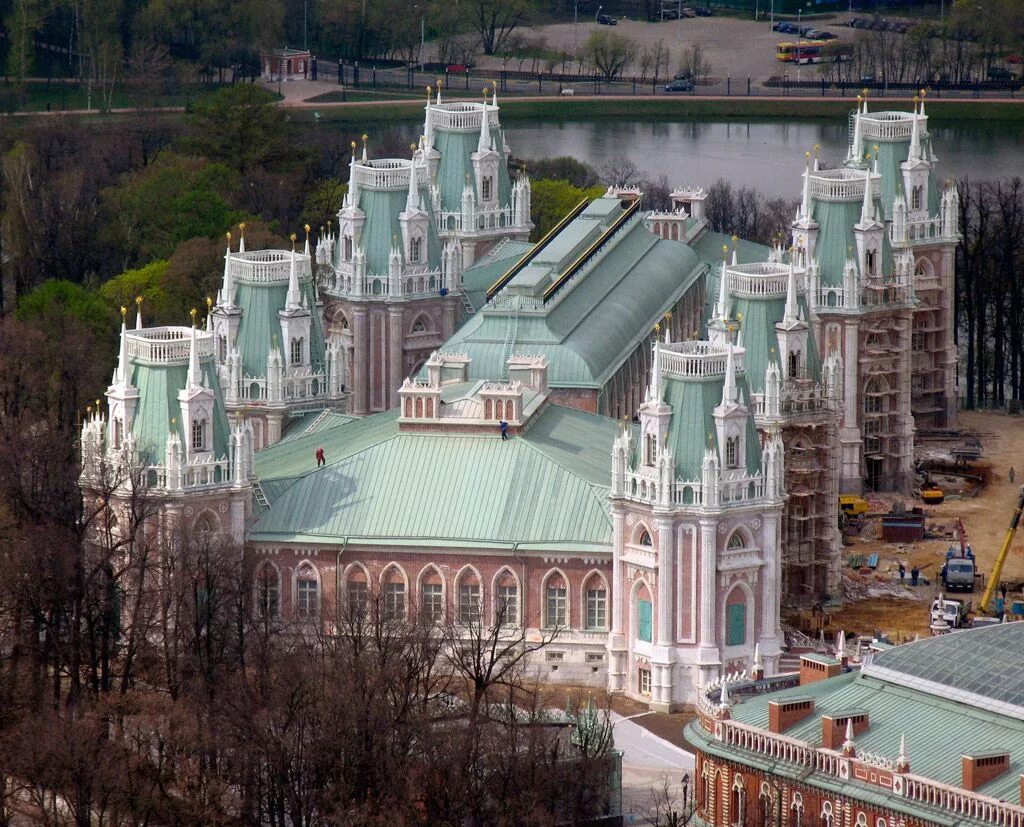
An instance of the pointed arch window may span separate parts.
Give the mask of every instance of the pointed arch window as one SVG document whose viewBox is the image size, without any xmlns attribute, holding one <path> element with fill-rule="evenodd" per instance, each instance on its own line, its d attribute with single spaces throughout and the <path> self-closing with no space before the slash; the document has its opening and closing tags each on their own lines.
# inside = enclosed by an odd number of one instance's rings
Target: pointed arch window
<svg viewBox="0 0 1024 827">
<path fill-rule="evenodd" d="M 486 201 L 490 200 L 492 196 L 493 184 L 493 178 L 490 176 L 483 176 L 481 183 L 481 200 Z"/>
<path fill-rule="evenodd" d="M 744 825 L 746 820 L 746 791 L 743 782 L 743 777 L 737 774 L 734 779 L 733 785 L 731 790 L 730 813 L 733 825 Z"/>
<path fill-rule="evenodd" d="M 119 416 L 113 420 L 113 448 L 120 448 L 123 440 L 123 421 Z"/>
<path fill-rule="evenodd" d="M 726 438 L 726 452 L 725 463 L 727 468 L 736 468 L 739 464 L 739 438 L 735 436 Z"/>
<path fill-rule="evenodd" d="M 319 581 L 315 571 L 309 564 L 303 564 L 296 573 L 295 596 L 295 613 L 297 618 L 306 620 L 316 618 L 319 613 Z"/>
<path fill-rule="evenodd" d="M 410 262 L 415 263 L 419 263 L 422 258 L 422 238 L 417 236 L 410 240 Z"/>
<path fill-rule="evenodd" d="M 800 378 L 801 374 L 801 359 L 802 353 L 799 351 L 790 351 L 788 355 L 788 374 L 789 378 L 794 379 Z"/>
<path fill-rule="evenodd" d="M 413 326 L 411 332 L 415 334 L 418 333 L 423 333 L 427 332 L 427 328 L 425 323 L 422 317 L 418 317 Z"/>
<path fill-rule="evenodd" d="M 877 250 L 871 249 L 866 252 L 866 265 L 867 275 L 872 276 L 877 275 Z"/>
<path fill-rule="evenodd" d="M 803 827 L 804 809 L 801 793 L 794 793 L 791 809 L 791 816 L 790 823 L 795 827 Z"/>
<path fill-rule="evenodd" d="M 303 361 L 303 353 L 304 337 L 296 337 L 291 340 L 290 349 L 290 357 L 292 365 L 300 365 Z"/>
<path fill-rule="evenodd" d="M 820 817 L 822 827 L 834 827 L 834 816 L 831 802 L 826 801 L 822 805 L 822 809 Z"/>
<path fill-rule="evenodd" d="M 652 538 L 650 533 L 645 529 L 641 534 L 639 540 L 639 545 L 649 547 L 653 546 Z"/>
<path fill-rule="evenodd" d="M 875 379 L 871 379 L 865 387 L 864 394 L 864 410 L 865 414 L 877 414 L 882 413 L 882 407 L 883 401 L 879 384 Z"/>
<path fill-rule="evenodd" d="M 922 209 L 923 203 L 923 186 L 919 185 L 912 188 L 911 201 L 911 210 L 918 210 Z"/>
<path fill-rule="evenodd" d="M 219 335 L 217 338 L 218 352 L 218 361 L 222 363 L 226 361 L 227 353 L 227 337 L 223 335 Z"/>
<path fill-rule="evenodd" d="M 207 442 L 207 421 L 204 419 L 197 418 L 192 420 L 191 431 L 191 442 L 193 451 L 205 451 Z"/>
<path fill-rule="evenodd" d="M 368 600 L 368 586 L 365 573 L 358 566 L 349 577 L 346 586 L 346 595 L 348 612 L 353 619 L 363 619 L 366 615 Z"/>
<path fill-rule="evenodd" d="M 424 621 L 435 623 L 441 621 L 444 615 L 444 607 L 443 584 L 439 575 L 435 569 L 431 569 L 422 576 L 421 585 L 420 609 Z"/>
<path fill-rule="evenodd" d="M 353 240 L 351 235 L 345 235 L 343 243 L 343 257 L 345 261 L 351 261 L 353 257 Z"/>
<path fill-rule="evenodd" d="M 264 563 L 257 572 L 256 585 L 256 616 L 261 619 L 272 619 L 279 616 L 280 602 L 280 587 L 278 571 L 269 563 Z"/>
<path fill-rule="evenodd" d="M 644 460 L 646 465 L 654 466 L 656 462 L 657 450 L 657 435 L 649 433 L 645 435 L 644 448 Z"/>
<path fill-rule="evenodd" d="M 495 597 L 495 623 L 499 626 L 503 625 L 510 626 L 518 625 L 518 610 L 519 600 L 517 583 L 511 573 L 506 571 L 498 581 Z"/>
<path fill-rule="evenodd" d="M 568 618 L 568 606 L 567 585 L 563 577 L 558 574 L 554 574 L 545 583 L 545 627 L 554 628 L 566 626 Z"/>
<path fill-rule="evenodd" d="M 402 620 L 406 618 L 406 585 L 398 571 L 393 568 L 389 572 L 384 587 L 384 618 L 389 621 Z"/>
<path fill-rule="evenodd" d="M 587 582 L 585 593 L 586 605 L 585 628 L 590 631 L 603 631 L 607 629 L 607 589 L 605 583 L 598 575 L 594 573 Z"/>
<path fill-rule="evenodd" d="M 459 622 L 465 624 L 479 623 L 481 615 L 482 590 L 479 580 L 473 572 L 467 572 L 459 578 L 458 591 L 458 612 Z"/>
</svg>

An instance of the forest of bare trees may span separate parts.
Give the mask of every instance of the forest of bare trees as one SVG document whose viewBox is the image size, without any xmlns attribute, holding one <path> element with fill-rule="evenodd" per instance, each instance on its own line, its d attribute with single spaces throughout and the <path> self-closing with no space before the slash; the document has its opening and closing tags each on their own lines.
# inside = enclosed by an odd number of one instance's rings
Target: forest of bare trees
<svg viewBox="0 0 1024 827">
<path fill-rule="evenodd" d="M 411 622 L 389 620 L 378 595 L 316 622 L 281 625 L 242 550 L 211 535 L 184 537 L 168 527 L 163 511 L 125 467 L 91 468 L 92 482 L 83 499 L 76 485 L 75 445 L 61 397 L 95 376 L 62 376 L 68 385 L 29 374 L 54 358 L 37 332 L 9 318 L 0 324 L 0 709 L 0 823 L 182 825 L 450 825 L 575 824 L 615 806 L 609 721 L 600 711 L 578 709 L 555 715 L 525 673 L 524 658 L 558 634 L 530 642 L 501 623 L 435 623 L 413 611 Z"/>
</svg>

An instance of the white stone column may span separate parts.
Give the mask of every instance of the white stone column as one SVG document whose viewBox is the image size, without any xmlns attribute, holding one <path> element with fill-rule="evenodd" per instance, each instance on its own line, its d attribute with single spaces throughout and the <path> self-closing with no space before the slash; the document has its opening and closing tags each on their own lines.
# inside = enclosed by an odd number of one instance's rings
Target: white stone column
<svg viewBox="0 0 1024 827">
<path fill-rule="evenodd" d="M 608 687 L 611 692 L 622 691 L 626 688 L 626 669 L 627 647 L 624 629 L 625 604 L 630 598 L 628 585 L 625 580 L 622 562 L 624 547 L 625 513 L 621 505 L 613 503 L 612 508 L 613 530 L 613 560 L 611 592 L 612 604 L 611 631 L 609 635 L 609 644 Z"/>
<path fill-rule="evenodd" d="M 672 521 L 668 516 L 657 516 L 658 536 L 658 622 L 657 645 L 662 646 L 670 646 L 673 641 L 673 607 L 674 559 L 676 545 Z"/>
<path fill-rule="evenodd" d="M 702 519 L 700 522 L 701 534 L 700 575 L 699 579 L 700 591 L 697 597 L 699 604 L 699 645 L 702 649 L 717 648 L 716 642 L 715 625 L 717 592 L 716 585 L 717 553 L 716 520 Z"/>
</svg>

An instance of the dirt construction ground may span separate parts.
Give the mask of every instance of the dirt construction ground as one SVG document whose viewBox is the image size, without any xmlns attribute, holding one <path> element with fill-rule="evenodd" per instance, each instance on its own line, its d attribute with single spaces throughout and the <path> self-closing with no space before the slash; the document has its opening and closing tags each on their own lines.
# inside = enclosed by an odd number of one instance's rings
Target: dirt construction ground
<svg viewBox="0 0 1024 827">
<path fill-rule="evenodd" d="M 847 601 L 842 610 L 829 616 L 826 629 L 865 634 L 883 630 L 896 641 L 928 634 L 928 603 L 941 590 L 936 581 L 948 547 L 956 542 L 951 533 L 958 516 L 962 520 L 980 572 L 988 576 L 1007 531 L 1016 503 L 1020 484 L 1024 481 L 1024 418 L 988 412 L 961 412 L 958 426 L 976 433 L 981 439 L 983 458 L 972 465 L 988 481 L 976 496 L 947 500 L 939 506 L 924 506 L 929 534 L 947 532 L 948 536 L 912 544 L 884 544 L 880 538 L 880 519 L 874 518 L 844 551 L 847 596 L 866 595 L 865 599 Z M 1007 601 L 1022 600 L 1021 585 L 1024 581 L 1024 530 L 1015 536 L 1000 579 L 1012 586 Z M 878 552 L 879 566 L 874 572 L 850 570 L 848 562 L 852 556 L 865 556 Z M 921 501 L 911 497 L 871 497 L 873 511 L 878 503 L 902 500 L 908 508 L 922 506 Z M 909 587 L 909 572 L 916 565 L 929 583 L 915 588 Z M 898 561 L 904 561 L 908 575 L 906 588 L 898 589 Z M 981 597 L 980 587 L 968 598 L 978 605 Z M 1016 467 L 1016 484 L 1008 481 L 1009 468 Z M 904 593 L 900 598 L 880 596 L 887 592 Z"/>
</svg>

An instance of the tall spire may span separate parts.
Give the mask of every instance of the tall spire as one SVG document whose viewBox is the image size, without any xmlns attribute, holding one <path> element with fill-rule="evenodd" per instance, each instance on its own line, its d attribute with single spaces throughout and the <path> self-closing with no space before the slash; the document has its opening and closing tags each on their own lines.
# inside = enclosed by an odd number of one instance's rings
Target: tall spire
<svg viewBox="0 0 1024 827">
<path fill-rule="evenodd" d="M 129 365 L 127 351 L 126 322 L 126 309 L 122 307 L 122 323 L 120 333 L 119 353 L 116 377 L 116 385 L 124 386 L 128 384 L 127 378 Z"/>
<path fill-rule="evenodd" d="M 244 221 L 239 224 L 240 237 L 239 248 L 239 254 L 245 253 L 245 240 L 244 233 L 246 225 Z"/>
<path fill-rule="evenodd" d="M 723 259 L 721 269 L 718 301 L 716 307 L 716 318 L 723 320 L 728 320 L 728 304 L 729 300 L 728 281 L 726 262 Z"/>
<path fill-rule="evenodd" d="M 137 308 L 136 325 L 136 330 L 143 330 L 143 324 L 141 310 L 142 305 L 143 301 L 143 297 L 138 295 L 135 300 Z"/>
<path fill-rule="evenodd" d="M 872 178 L 871 169 L 865 170 L 865 186 L 861 217 L 861 224 L 867 224 L 873 220 Z"/>
<path fill-rule="evenodd" d="M 738 395 L 735 372 L 734 349 L 731 342 L 727 342 L 727 356 L 724 385 L 723 383 L 722 405 L 729 405 L 737 403 Z"/>
<path fill-rule="evenodd" d="M 417 171 L 416 166 L 415 153 L 410 166 L 410 175 L 406 207 L 406 211 L 411 211 L 419 208 L 420 202 L 418 190 Z"/>
<path fill-rule="evenodd" d="M 231 235 L 229 231 L 226 235 L 227 239 L 227 247 L 225 255 L 225 260 L 223 278 L 221 293 L 221 302 L 226 307 L 232 307 L 234 290 L 230 264 L 231 248 L 230 244 L 231 240 Z"/>
<path fill-rule="evenodd" d="M 430 150 L 433 144 L 431 108 L 431 94 L 432 90 L 429 84 L 426 88 L 427 96 L 427 102 L 425 108 L 424 137 L 425 149 Z M 440 94 L 440 82 L 438 88 L 438 94 Z"/>
<path fill-rule="evenodd" d="M 201 378 L 199 368 L 199 364 L 197 340 L 197 334 L 193 316 L 193 325 L 190 331 L 190 346 L 188 376 L 188 383 L 189 387 L 196 387 L 201 385 Z"/>
<path fill-rule="evenodd" d="M 807 151 L 805 169 L 803 175 L 803 186 L 802 199 L 800 213 L 800 217 L 804 219 L 810 219 L 810 152 Z"/>
<path fill-rule="evenodd" d="M 358 187 L 356 175 L 356 155 L 357 145 L 355 141 L 351 141 L 350 173 L 348 193 L 346 197 L 350 206 L 354 208 L 358 206 L 359 201 L 358 196 Z"/>
<path fill-rule="evenodd" d="M 659 403 L 662 398 L 662 379 L 660 359 L 660 348 L 658 340 L 656 336 L 653 343 L 653 353 L 651 375 L 651 380 L 649 394 L 652 402 Z"/>
<path fill-rule="evenodd" d="M 798 318 L 798 312 L 794 256 L 796 251 L 791 251 L 790 262 L 787 285 L 787 290 L 783 324 L 787 325 L 791 325 L 797 322 Z"/>
<path fill-rule="evenodd" d="M 485 89 L 485 94 L 480 135 L 478 145 L 478 152 L 485 152 L 491 148 L 491 141 L 489 125 L 489 107 L 487 103 L 486 88 Z"/>
<path fill-rule="evenodd" d="M 363 133 L 362 138 L 362 152 L 361 161 L 365 164 L 368 160 L 368 152 L 367 148 L 368 142 L 368 135 Z"/>
<path fill-rule="evenodd" d="M 863 153 L 861 146 L 862 142 L 861 129 L 861 105 L 862 97 L 858 94 L 857 105 L 854 116 L 854 130 L 852 142 L 849 155 L 850 160 L 856 163 L 861 162 Z"/>
<path fill-rule="evenodd" d="M 921 160 L 921 153 L 920 134 L 918 110 L 918 99 L 915 95 L 911 141 L 909 151 L 909 161 L 914 162 Z"/>
<path fill-rule="evenodd" d="M 308 223 L 304 225 L 305 234 L 304 253 L 305 256 L 310 257 L 310 238 L 311 228 Z"/>
<path fill-rule="evenodd" d="M 301 306 L 301 293 L 299 287 L 296 264 L 296 256 L 294 248 L 294 235 L 290 261 L 289 284 L 286 300 L 286 309 L 299 309 Z"/>
</svg>

